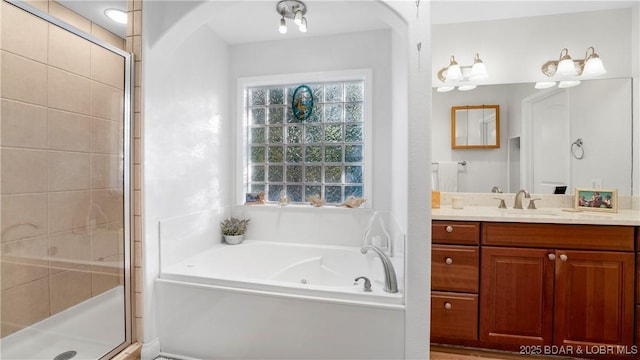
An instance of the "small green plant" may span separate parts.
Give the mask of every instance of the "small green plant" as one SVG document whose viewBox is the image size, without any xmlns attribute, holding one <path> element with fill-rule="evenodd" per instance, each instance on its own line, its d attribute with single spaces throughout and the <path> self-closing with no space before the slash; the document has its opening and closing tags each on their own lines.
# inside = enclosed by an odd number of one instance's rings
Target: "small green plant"
<svg viewBox="0 0 640 360">
<path fill-rule="evenodd" d="M 223 235 L 243 235 L 247 228 L 250 219 L 240 219 L 235 217 L 231 217 L 224 220 L 220 222 L 220 225 Z"/>
</svg>

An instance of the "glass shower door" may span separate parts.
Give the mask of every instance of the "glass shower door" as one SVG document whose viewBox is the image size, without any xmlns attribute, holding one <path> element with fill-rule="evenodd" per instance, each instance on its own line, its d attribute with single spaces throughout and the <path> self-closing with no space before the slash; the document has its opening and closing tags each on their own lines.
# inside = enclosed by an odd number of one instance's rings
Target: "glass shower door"
<svg viewBox="0 0 640 360">
<path fill-rule="evenodd" d="M 0 271 L 0 359 L 96 359 L 108 356 L 130 343 L 129 277 L 129 151 L 131 58 L 128 54 L 23 3 L 1 1 L 0 110 Z"/>
</svg>

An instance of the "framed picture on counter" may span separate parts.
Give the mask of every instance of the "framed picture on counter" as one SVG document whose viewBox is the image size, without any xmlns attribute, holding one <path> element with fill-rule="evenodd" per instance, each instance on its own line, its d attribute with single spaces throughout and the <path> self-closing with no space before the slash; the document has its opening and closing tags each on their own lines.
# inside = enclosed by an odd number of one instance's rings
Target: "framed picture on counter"
<svg viewBox="0 0 640 360">
<path fill-rule="evenodd" d="M 618 209 L 617 189 L 584 189 L 576 188 L 575 195 L 575 210 L 584 211 L 616 212 Z"/>
</svg>

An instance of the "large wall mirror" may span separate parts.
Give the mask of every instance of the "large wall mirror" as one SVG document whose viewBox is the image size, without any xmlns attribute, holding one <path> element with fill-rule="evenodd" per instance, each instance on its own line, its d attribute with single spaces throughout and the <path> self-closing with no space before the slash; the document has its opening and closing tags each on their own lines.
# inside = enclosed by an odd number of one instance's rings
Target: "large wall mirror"
<svg viewBox="0 0 640 360">
<path fill-rule="evenodd" d="M 459 166 L 457 172 L 458 192 L 489 192 L 495 187 L 512 194 L 523 188 L 537 194 L 553 194 L 557 186 L 567 186 L 567 193 L 571 194 L 574 188 L 616 188 L 620 196 L 638 195 L 640 184 L 638 149 L 640 145 L 640 117 L 636 66 L 640 57 L 638 47 L 629 47 L 630 43 L 637 43 L 640 6 L 637 1 L 623 2 L 603 1 L 505 2 L 480 1 L 465 2 L 464 13 L 457 2 L 443 1 L 431 2 L 432 12 L 431 54 L 432 58 L 432 163 L 467 161 L 465 166 Z M 500 104 L 500 149 L 459 150 L 451 146 L 451 107 L 472 104 Z M 583 74 L 577 77 L 582 83 L 570 88 L 534 89 L 534 83 L 551 79 L 541 72 L 541 65 L 556 58 L 561 48 L 568 48 L 574 59 L 579 59 L 589 46 L 595 46 L 606 68 L 606 74 L 596 77 Z M 461 67 L 473 65 L 476 52 L 481 56 L 489 75 L 487 79 L 475 81 L 476 88 L 465 92 L 472 80 L 443 84 L 437 75 L 454 54 Z M 437 92 L 436 88 L 444 85 L 452 89 L 447 92 Z M 432 174 L 438 174 L 439 165 L 432 165 Z M 570 35 L 557 39 L 558 32 Z"/>
<path fill-rule="evenodd" d="M 469 105 L 467 106 L 453 106 L 451 109 L 451 145 L 453 149 L 488 149 L 500 147 L 500 118 L 499 105 Z"/>
<path fill-rule="evenodd" d="M 583 80 L 581 85 L 572 88 L 536 90 L 533 83 L 503 84 L 479 86 L 473 91 L 440 93 L 433 89 L 432 153 L 434 161 L 447 160 L 466 161 L 467 165 L 460 168 L 458 175 L 458 192 L 490 192 L 495 185 L 505 192 L 517 192 L 522 187 L 539 194 L 553 194 L 555 186 L 567 186 L 569 191 L 576 187 L 598 187 L 618 189 L 620 195 L 632 195 L 632 144 L 633 123 L 632 108 L 632 78 L 627 78 Z M 461 104 L 476 104 L 490 101 L 499 103 L 501 138 L 498 142 L 501 148 L 472 151 L 461 151 L 451 147 L 448 138 L 440 135 L 449 131 L 451 109 Z M 572 145 L 577 139 L 581 139 L 583 156 L 574 156 L 571 151 Z"/>
</svg>

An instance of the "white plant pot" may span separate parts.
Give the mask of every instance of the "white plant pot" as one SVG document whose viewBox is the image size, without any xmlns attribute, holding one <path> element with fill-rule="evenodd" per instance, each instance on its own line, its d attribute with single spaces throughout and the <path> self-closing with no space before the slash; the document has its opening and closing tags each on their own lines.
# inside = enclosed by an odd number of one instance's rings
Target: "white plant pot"
<svg viewBox="0 0 640 360">
<path fill-rule="evenodd" d="M 224 235 L 225 242 L 232 245 L 240 244 L 243 240 L 244 239 L 244 235 Z"/>
</svg>

